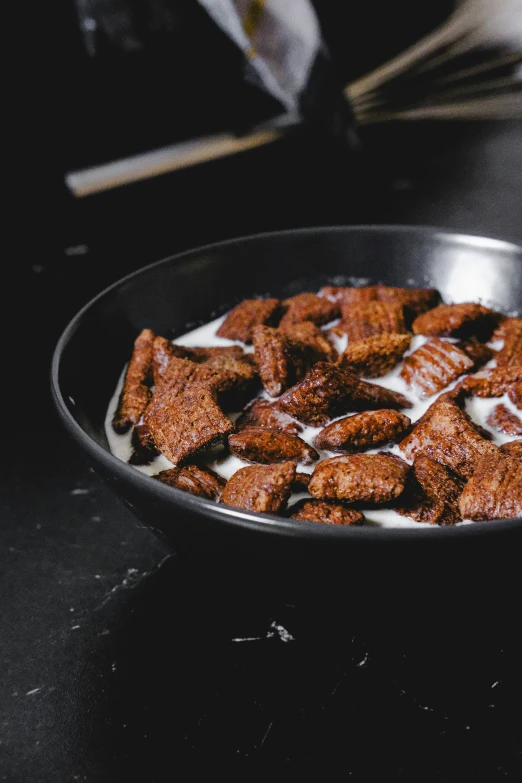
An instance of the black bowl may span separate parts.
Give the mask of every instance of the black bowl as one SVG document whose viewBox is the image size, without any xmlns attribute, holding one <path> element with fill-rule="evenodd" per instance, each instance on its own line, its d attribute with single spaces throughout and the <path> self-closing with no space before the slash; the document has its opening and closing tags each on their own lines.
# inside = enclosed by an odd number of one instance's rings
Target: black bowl
<svg viewBox="0 0 522 783">
<path fill-rule="evenodd" d="M 134 273 L 108 288 L 82 309 L 65 330 L 57 345 L 52 364 L 52 394 L 62 422 L 99 472 L 146 526 L 163 537 L 178 552 L 206 554 L 234 568 L 241 564 L 244 573 L 256 573 L 254 563 L 270 564 L 270 580 L 281 577 L 290 583 L 324 590 L 355 587 L 381 600 L 383 583 L 389 586 L 396 599 L 404 593 L 410 602 L 414 584 L 418 595 L 436 597 L 466 591 L 481 592 L 485 598 L 512 590 L 511 580 L 518 571 L 516 551 L 522 541 L 522 520 L 493 521 L 448 528 L 396 528 L 325 526 L 234 509 L 187 494 L 154 481 L 110 454 L 103 426 L 106 409 L 136 335 L 144 326 L 171 338 L 216 317 L 247 296 L 270 294 L 279 298 L 318 288 L 323 284 L 382 283 L 394 285 L 438 287 L 446 301 L 480 301 L 509 313 L 522 305 L 522 248 L 507 242 L 425 228 L 395 227 L 341 227 L 273 233 L 220 243 L 166 259 Z"/>
</svg>

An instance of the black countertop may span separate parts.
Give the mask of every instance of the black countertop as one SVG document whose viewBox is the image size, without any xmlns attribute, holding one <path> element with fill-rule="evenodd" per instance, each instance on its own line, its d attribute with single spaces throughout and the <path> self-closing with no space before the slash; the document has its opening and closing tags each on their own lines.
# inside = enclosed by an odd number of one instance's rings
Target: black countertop
<svg viewBox="0 0 522 783">
<path fill-rule="evenodd" d="M 210 764 L 215 772 L 267 768 L 273 774 L 308 770 L 315 765 L 330 779 L 337 768 L 352 780 L 418 781 L 521 780 L 522 768 L 520 650 L 512 643 L 483 638 L 479 652 L 439 637 L 429 651 L 410 640 L 381 638 L 376 628 L 351 626 L 348 596 L 343 614 L 286 604 L 271 595 L 246 596 L 215 564 L 201 568 L 176 556 L 134 519 L 93 472 L 59 427 L 48 400 L 47 373 L 51 348 L 70 315 L 94 293 L 125 272 L 190 245 L 267 228 L 342 222 L 421 223 L 522 240 L 522 129 L 519 123 L 416 125 L 369 129 L 363 133 L 364 159 L 355 169 L 334 150 L 315 154 L 305 192 L 289 187 L 272 210 L 254 214 L 236 204 L 215 213 L 215 181 L 234 167 L 221 166 L 170 176 L 87 200 L 62 199 L 62 249 L 21 254 L 20 281 L 33 319 L 19 328 L 18 341 L 31 340 L 14 370 L 25 381 L 3 423 L 6 464 L 2 495 L 0 681 L 0 781 L 70 781 L 159 783 Z M 292 172 L 284 146 L 270 173 Z M 355 172 L 336 199 L 325 186 Z M 188 207 L 178 193 L 192 183 Z"/>
</svg>

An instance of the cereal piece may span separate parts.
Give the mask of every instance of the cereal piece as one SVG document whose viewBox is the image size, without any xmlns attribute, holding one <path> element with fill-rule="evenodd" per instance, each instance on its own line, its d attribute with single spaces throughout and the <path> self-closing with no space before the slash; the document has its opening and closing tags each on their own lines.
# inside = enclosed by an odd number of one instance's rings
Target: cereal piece
<svg viewBox="0 0 522 783">
<path fill-rule="evenodd" d="M 408 417 L 394 410 L 385 409 L 371 412 L 364 412 L 338 420 L 324 428 L 314 439 L 314 446 L 318 449 L 324 449 L 339 452 L 358 451 L 379 446 L 396 440 L 405 433 L 412 423 Z"/>
<path fill-rule="evenodd" d="M 327 299 L 318 297 L 315 293 L 303 293 L 283 301 L 283 306 L 286 307 L 286 311 L 281 320 L 281 326 L 285 326 L 306 321 L 310 321 L 319 326 L 329 323 L 338 317 L 340 313 L 337 305 Z"/>
<path fill-rule="evenodd" d="M 284 334 L 281 330 L 263 326 L 256 326 L 253 330 L 254 358 L 258 368 L 261 380 L 266 391 L 273 397 L 279 396 L 288 388 L 303 378 L 307 371 L 314 362 L 314 353 L 304 344 L 293 340 Z"/>
<path fill-rule="evenodd" d="M 383 334 L 350 343 L 339 359 L 338 363 L 341 368 L 367 378 L 374 378 L 381 377 L 391 371 L 401 359 L 405 351 L 409 348 L 411 339 L 409 334 Z"/>
<path fill-rule="evenodd" d="M 324 360 L 335 361 L 338 355 L 335 348 L 328 338 L 327 333 L 310 321 L 304 321 L 296 324 L 289 323 L 280 325 L 279 329 L 292 339 L 307 346 L 312 353 L 314 362 Z"/>
<path fill-rule="evenodd" d="M 155 444 L 149 429 L 144 423 L 136 425 L 133 431 L 131 442 L 133 449 L 129 463 L 135 465 L 142 465 L 149 464 L 158 454 Z"/>
<path fill-rule="evenodd" d="M 218 395 L 220 404 L 227 410 L 237 410 L 255 390 L 257 371 L 254 365 L 247 357 L 236 359 L 227 355 L 216 355 L 202 363 L 197 363 L 187 359 L 171 357 L 166 369 L 158 382 L 156 394 L 167 386 L 173 395 L 181 393 L 192 385 L 204 383 L 213 389 Z"/>
<path fill-rule="evenodd" d="M 498 321 L 500 314 L 479 304 L 473 303 L 464 303 L 460 304 L 443 304 L 417 317 L 412 326 L 414 333 L 432 336 L 461 337 L 468 337 L 473 336 L 485 339 L 490 336 L 495 325 Z"/>
<path fill-rule="evenodd" d="M 377 301 L 378 295 L 378 286 L 347 287 L 329 286 L 324 286 L 319 292 L 321 296 L 341 306 L 345 305 L 364 304 L 370 302 Z"/>
<path fill-rule="evenodd" d="M 152 347 L 155 335 L 150 329 L 144 329 L 135 341 L 133 351 L 125 375 L 124 383 L 120 396 L 117 409 L 112 422 L 113 429 L 120 434 L 127 432 L 131 426 L 138 423 L 151 397 L 150 386 L 152 382 Z"/>
<path fill-rule="evenodd" d="M 498 367 L 505 366 L 513 366 L 522 364 L 522 325 L 519 325 L 519 319 L 509 319 L 513 322 L 510 327 L 506 327 L 506 331 L 503 348 L 496 354 L 496 362 Z"/>
<path fill-rule="evenodd" d="M 204 362 L 217 356 L 225 356 L 231 359 L 242 359 L 245 355 L 241 346 L 209 347 L 187 347 L 171 343 L 165 338 L 159 336 L 155 338 L 153 345 L 153 369 L 154 383 L 157 387 L 161 381 L 167 370 L 170 361 L 173 357 L 188 359 L 193 362 L 200 363 Z"/>
<path fill-rule="evenodd" d="M 292 484 L 292 492 L 297 493 L 306 492 L 311 478 L 311 474 L 302 472 L 296 472 L 294 480 Z"/>
<path fill-rule="evenodd" d="M 273 406 L 304 423 L 314 426 L 321 426 L 327 423 L 330 419 L 352 410 L 361 410 L 377 408 L 401 408 L 410 407 L 411 403 L 402 395 L 360 380 L 357 376 L 341 370 L 333 364 L 319 361 L 307 374 L 301 382 L 287 391 Z"/>
<path fill-rule="evenodd" d="M 336 334 L 340 335 L 347 334 L 350 343 L 378 335 L 395 333 L 399 334 L 407 332 L 404 316 L 404 309 L 402 305 L 391 303 L 372 302 L 368 304 L 354 305 L 343 305 L 341 321 L 331 329 Z"/>
<path fill-rule="evenodd" d="M 452 343 L 445 342 L 437 338 L 433 338 L 405 358 L 400 374 L 408 385 L 417 387 L 424 396 L 430 396 L 440 391 L 446 386 L 474 366 L 474 361 L 462 350 Z"/>
<path fill-rule="evenodd" d="M 294 460 L 306 465 L 311 464 L 319 458 L 318 452 L 302 440 L 298 436 L 279 432 L 261 427 L 249 427 L 229 436 L 228 441 L 230 452 L 237 457 L 248 462 L 266 464 L 289 461 Z"/>
<path fill-rule="evenodd" d="M 156 392 L 144 415 L 144 422 L 149 428 L 157 448 L 171 462 L 176 465 L 202 450 L 222 442 L 233 430 L 233 424 L 223 413 L 217 403 L 215 391 L 203 384 L 195 384 L 180 393 L 176 390 L 168 387 Z"/>
<path fill-rule="evenodd" d="M 459 349 L 463 351 L 472 359 L 474 363 L 471 369 L 476 370 L 483 365 L 490 361 L 497 353 L 487 345 L 483 343 L 472 341 L 459 341 L 456 345 Z"/>
<path fill-rule="evenodd" d="M 174 348 L 178 349 L 182 348 L 189 353 L 188 358 L 196 362 L 202 362 L 219 357 L 227 357 L 231 359 L 242 359 L 247 358 L 242 347 L 237 345 L 231 346 L 194 347 L 186 347 L 174 344 Z"/>
<path fill-rule="evenodd" d="M 445 526 L 456 524 L 462 520 L 458 504 L 459 498 L 465 483 L 447 467 L 421 453 L 415 459 L 409 475 L 407 487 L 400 500 L 401 506 L 394 509 L 400 514 L 420 522 Z M 406 504 L 402 505 L 405 500 Z"/>
<path fill-rule="evenodd" d="M 316 498 L 336 499 L 351 502 L 383 503 L 396 499 L 403 491 L 410 466 L 400 458 L 394 455 L 380 454 L 373 455 L 363 454 L 337 456 L 323 461 L 315 469 L 308 488 L 309 493 Z"/>
<path fill-rule="evenodd" d="M 522 440 L 514 440 L 504 444 L 500 447 L 500 451 L 514 457 L 521 458 L 522 460 Z"/>
<path fill-rule="evenodd" d="M 463 379 L 457 386 L 469 395 L 480 397 L 500 397 L 505 393 L 510 391 L 511 387 L 522 382 L 522 365 L 511 366 L 489 369 L 480 371 Z"/>
<path fill-rule="evenodd" d="M 276 325 L 281 312 L 281 304 L 279 300 L 274 298 L 256 299 L 244 300 L 230 311 L 217 331 L 217 336 L 247 343 L 251 342 L 253 327 L 259 324 L 268 325 Z"/>
<path fill-rule="evenodd" d="M 458 406 L 454 399 L 443 399 L 439 398 L 421 418 L 412 432 L 398 445 L 408 459 L 413 459 L 416 454 L 421 453 L 445 465 L 463 478 L 469 478 L 473 473 L 476 463 L 483 455 L 494 454 L 498 451 L 498 447 L 483 438 L 468 416 Z"/>
<path fill-rule="evenodd" d="M 511 331 L 519 332 L 522 331 L 522 318 L 505 317 L 501 317 L 498 325 L 493 334 L 492 339 L 495 340 L 504 340 Z"/>
<path fill-rule="evenodd" d="M 381 285 L 377 287 L 377 300 L 383 302 L 391 302 L 402 305 L 405 309 L 407 315 L 407 319 L 410 323 L 418 315 L 437 306 L 441 300 L 440 293 L 435 289 L 389 287 Z"/>
<path fill-rule="evenodd" d="M 295 462 L 286 462 L 281 464 L 248 466 L 240 469 L 234 473 L 224 488 L 221 498 L 221 502 L 234 507 L 262 513 L 276 513 L 281 510 L 290 496 L 292 484 L 295 476 Z"/>
<path fill-rule="evenodd" d="M 510 386 L 507 393 L 510 400 L 519 410 L 522 410 L 522 380 Z"/>
<path fill-rule="evenodd" d="M 438 305 L 441 298 L 439 292 L 433 289 L 389 287 L 382 285 L 377 286 L 353 287 L 344 287 L 326 286 L 321 289 L 320 294 L 328 299 L 341 305 L 357 305 L 375 301 L 390 302 L 404 306 L 409 311 L 410 317 L 426 311 Z"/>
<path fill-rule="evenodd" d="M 522 421 L 504 405 L 499 404 L 492 411 L 487 420 L 487 424 L 501 432 L 511 436 L 522 435 Z"/>
<path fill-rule="evenodd" d="M 172 487 L 206 499 L 215 500 L 219 500 L 222 491 L 227 481 L 210 469 L 191 464 L 180 468 L 177 467 L 162 471 L 153 477 Z"/>
<path fill-rule="evenodd" d="M 349 509 L 340 504 L 316 499 L 305 499 L 298 502 L 289 509 L 290 514 L 290 518 L 294 519 L 314 522 L 331 525 L 362 525 L 364 522 L 364 517 L 362 513 L 354 509 Z"/>
<path fill-rule="evenodd" d="M 273 403 L 259 398 L 249 405 L 242 414 L 236 421 L 236 429 L 239 430 L 245 427 L 254 426 L 258 426 L 282 432 L 293 434 L 297 434 L 303 431 L 302 426 L 288 415 L 276 408 Z"/>
<path fill-rule="evenodd" d="M 459 507 L 463 518 L 478 521 L 493 519 L 513 518 L 522 517 L 522 461 L 501 451 L 496 454 L 487 456 L 478 461 L 473 475 L 468 482 L 460 498 Z"/>
</svg>

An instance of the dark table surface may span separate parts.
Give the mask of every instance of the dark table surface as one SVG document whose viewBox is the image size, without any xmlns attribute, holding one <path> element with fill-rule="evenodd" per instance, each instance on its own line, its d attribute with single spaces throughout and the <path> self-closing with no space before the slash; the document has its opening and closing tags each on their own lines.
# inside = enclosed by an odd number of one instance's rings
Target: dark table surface
<svg viewBox="0 0 522 783">
<path fill-rule="evenodd" d="M 61 199 L 61 247 L 22 253 L 19 281 L 33 318 L 20 326 L 19 340 L 31 339 L 31 354 L 14 366 L 23 383 L 3 424 L 5 465 L 1 505 L 0 781 L 71 781 L 159 783 L 210 764 L 214 772 L 266 768 L 273 773 L 303 771 L 316 765 L 328 779 L 339 768 L 349 780 L 419 781 L 520 780 L 522 773 L 522 725 L 520 717 L 520 651 L 513 644 L 489 640 L 479 656 L 456 646 L 451 639 L 438 639 L 437 653 L 421 650 L 413 640 L 383 638 L 371 626 L 351 627 L 348 599 L 344 611 L 311 611 L 262 593 L 248 597 L 217 568 L 207 574 L 170 551 L 134 519 L 93 472 L 57 424 L 47 394 L 47 373 L 51 348 L 70 315 L 94 293 L 126 272 L 190 245 L 263 229 L 330 223 L 372 222 L 429 224 L 522 241 L 522 129 L 520 124 L 416 124 L 368 129 L 363 133 L 364 157 L 355 165 L 337 150 L 303 144 L 293 159 L 284 145 L 251 165 L 277 184 L 276 205 L 261 212 L 238 201 L 220 205 L 216 180 L 246 177 L 230 162 L 159 179 L 85 200 Z"/>
</svg>

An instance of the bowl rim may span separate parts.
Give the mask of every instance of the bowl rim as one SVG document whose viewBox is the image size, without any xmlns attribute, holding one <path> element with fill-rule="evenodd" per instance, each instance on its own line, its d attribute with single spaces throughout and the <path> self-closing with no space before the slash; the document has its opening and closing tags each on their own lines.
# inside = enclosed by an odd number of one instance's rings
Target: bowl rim
<svg viewBox="0 0 522 783">
<path fill-rule="evenodd" d="M 499 238 L 464 233 L 460 231 L 423 225 L 364 224 L 309 227 L 257 233 L 219 241 L 173 254 L 138 269 L 112 283 L 87 302 L 68 323 L 60 335 L 53 353 L 50 376 L 52 399 L 61 421 L 70 435 L 95 461 L 101 463 L 106 470 L 121 479 L 136 485 L 139 490 L 152 498 L 159 498 L 174 506 L 196 514 L 201 514 L 233 527 L 288 538 L 322 540 L 333 539 L 337 540 L 414 541 L 482 536 L 519 527 L 522 522 L 522 518 L 486 521 L 456 526 L 383 527 L 378 525 L 346 526 L 325 525 L 239 509 L 202 498 L 166 485 L 143 473 L 121 460 L 90 437 L 76 420 L 70 411 L 61 390 L 59 378 L 63 354 L 86 314 L 102 299 L 124 284 L 155 268 L 174 262 L 188 261 L 199 254 L 254 241 L 267 239 L 271 241 L 284 237 L 338 233 L 388 233 L 393 234 L 412 233 L 434 238 L 442 238 L 466 245 L 479 246 L 522 255 L 522 246 L 514 242 Z"/>
</svg>

